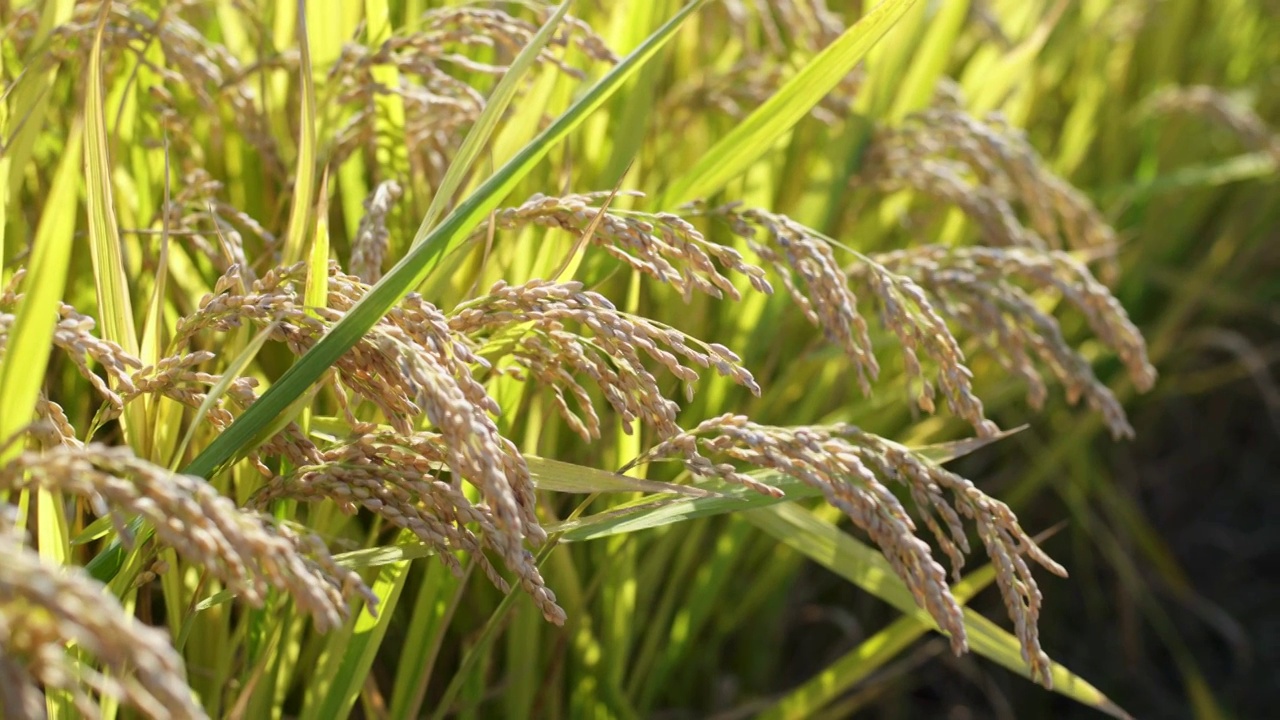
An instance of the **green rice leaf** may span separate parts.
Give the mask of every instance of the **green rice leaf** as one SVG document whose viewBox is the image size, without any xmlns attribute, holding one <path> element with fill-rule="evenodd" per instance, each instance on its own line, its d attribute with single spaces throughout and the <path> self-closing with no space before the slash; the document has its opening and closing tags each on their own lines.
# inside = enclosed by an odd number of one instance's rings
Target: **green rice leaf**
<svg viewBox="0 0 1280 720">
<path fill-rule="evenodd" d="M 525 458 L 532 478 L 538 489 L 557 492 L 586 494 L 593 493 L 626 492 L 670 493 L 675 495 L 708 496 L 709 492 L 693 486 L 639 479 L 616 473 L 526 454 Z"/>
<path fill-rule="evenodd" d="M 102 45 L 109 5 L 103 4 L 89 60 L 88 79 L 85 106 L 85 163 L 89 237 L 98 293 L 99 316 L 105 337 L 116 342 L 133 355 L 138 355 L 138 340 L 134 327 L 132 305 L 121 252 L 121 239 L 115 216 L 103 90 L 102 63 Z"/>
<path fill-rule="evenodd" d="M 328 188 L 329 176 L 327 168 L 321 178 L 315 227 L 307 254 L 307 267 L 308 271 L 304 293 L 304 305 L 314 314 L 316 308 L 326 307 L 328 302 L 330 245 L 328 214 Z"/>
<path fill-rule="evenodd" d="M 23 300 L 16 310 L 13 325 L 9 330 L 4 356 L 0 360 L 0 441 L 6 440 L 30 422 L 52 350 L 52 340 L 67 279 L 76 220 L 77 195 L 84 134 L 77 121 L 69 134 L 37 227 L 27 273 L 22 283 Z M 0 452 L 0 461 L 17 452 L 21 446 L 13 443 Z"/>
<path fill-rule="evenodd" d="M 1191 165 L 1168 172 L 1151 179 L 1103 190 L 1103 194 L 1128 203 L 1176 192 L 1184 192 L 1200 188 L 1216 187 L 1247 180 L 1265 178 L 1280 173 L 1280 161 L 1273 155 L 1263 152 L 1252 152 L 1213 162 Z"/>
<path fill-rule="evenodd" d="M 878 551 L 867 546 L 801 507 L 787 504 L 745 512 L 747 519 L 765 532 L 891 605 L 905 614 L 936 629 L 933 619 L 916 605 L 907 587 L 893 572 L 888 562 Z M 1029 671 L 1022 659 L 1018 639 L 978 613 L 965 607 L 964 613 L 969 645 L 972 651 L 1029 679 Z M 1128 718 L 1127 714 L 1102 693 L 1058 663 L 1053 663 L 1051 673 L 1055 692 L 1117 718 Z"/>
<path fill-rule="evenodd" d="M 649 496 L 614 507 L 607 511 L 548 526 L 548 532 L 561 533 L 562 542 L 579 542 L 656 528 L 685 521 L 744 511 L 817 496 L 821 493 L 789 478 L 762 473 L 756 477 L 784 490 L 785 497 L 775 498 L 744 488 L 719 484 L 707 484 L 716 487 L 714 496 L 695 498 L 668 496 Z"/>
<path fill-rule="evenodd" d="M 70 19 L 75 5 L 75 0 L 49 0 L 43 3 L 38 24 L 26 57 L 22 59 L 21 72 L 10 73 L 17 76 L 15 81 L 0 94 L 0 104 L 11 103 L 0 114 L 0 175 L 0 261 L 5 257 L 5 243 L 9 204 L 23 185 L 28 163 L 46 119 L 50 102 L 50 88 L 54 85 L 60 65 L 50 62 L 45 46 L 52 31 Z"/>
<path fill-rule="evenodd" d="M 973 437 L 909 448 L 911 452 L 927 459 L 935 463 L 942 464 L 970 454 L 995 442 L 1009 437 L 1025 430 L 1030 426 L 1024 424 L 1020 426 L 1006 430 L 984 437 Z"/>
<path fill-rule="evenodd" d="M 955 0 L 938 5 L 935 15 L 928 24 L 928 28 L 910 62 L 910 67 L 895 94 L 892 107 L 887 119 L 893 122 L 899 121 L 909 113 L 924 108 L 933 94 L 939 78 L 943 76 L 951 54 L 955 51 L 956 39 L 964 26 L 970 12 L 970 3 L 966 0 Z"/>
<path fill-rule="evenodd" d="M 433 556 L 435 551 L 429 545 L 413 542 L 401 545 L 384 546 L 346 552 L 334 556 L 335 560 L 341 565 L 348 568 L 357 570 L 374 567 L 378 567 L 409 560 Z"/>
<path fill-rule="evenodd" d="M 316 99 L 305 8 L 307 3 L 298 2 L 296 32 L 300 57 L 299 64 L 299 77 L 301 88 L 301 103 L 299 125 L 300 134 L 295 169 L 295 173 L 289 219 L 284 238 L 282 262 L 285 266 L 300 261 L 306 256 L 309 246 L 308 239 L 315 199 L 317 166 L 316 116 Z"/>
<path fill-rule="evenodd" d="M 121 238 L 117 223 L 112 186 L 103 80 L 102 46 L 110 5 L 104 2 L 100 12 L 89 61 L 85 107 L 85 185 L 88 215 L 88 234 L 98 305 L 97 317 L 101 324 L 104 338 L 115 342 L 136 358 L 139 354 L 139 340 L 135 327 L 132 301 L 124 265 Z M 148 402 L 128 403 L 121 419 L 126 437 L 132 446 L 145 458 L 151 455 L 151 438 L 144 432 Z"/>
<path fill-rule="evenodd" d="M 303 720 L 321 720 L 349 716 L 357 698 L 363 689 L 375 656 L 390 626 L 397 605 L 409 576 L 407 563 L 396 563 L 382 568 L 372 586 L 373 593 L 379 598 L 378 616 L 374 616 L 366 609 L 362 609 L 333 637 L 328 638 L 314 678 L 307 685 L 308 694 L 299 717 Z"/>
<path fill-rule="evenodd" d="M 99 539 L 109 534 L 113 528 L 113 518 L 109 515 L 99 518 L 88 524 L 83 530 L 69 541 L 72 546 L 82 545 Z"/>
<path fill-rule="evenodd" d="M 884 0 L 815 57 L 772 96 L 722 138 L 668 188 L 656 206 L 668 208 L 717 193 L 731 180 L 740 176 L 757 160 L 774 147 L 777 141 L 829 94 L 916 0 Z"/>
</svg>

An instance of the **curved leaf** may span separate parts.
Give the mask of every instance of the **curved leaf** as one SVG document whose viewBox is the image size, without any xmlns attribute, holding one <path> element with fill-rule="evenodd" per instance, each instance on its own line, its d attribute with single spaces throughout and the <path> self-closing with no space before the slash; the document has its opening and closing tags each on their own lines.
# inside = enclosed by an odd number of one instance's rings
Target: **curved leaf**
<svg viewBox="0 0 1280 720">
<path fill-rule="evenodd" d="M 745 512 L 746 518 L 765 532 L 890 604 L 903 613 L 935 629 L 936 625 L 931 617 L 916 605 L 907 587 L 893 572 L 887 560 L 878 552 L 801 507 L 787 504 Z M 1031 676 L 1023 660 L 1017 638 L 977 612 L 964 607 L 965 624 L 970 650 L 1025 677 Z M 1055 692 L 1117 718 L 1129 718 L 1128 714 L 1093 686 L 1058 663 L 1053 663 L 1051 671 Z"/>
</svg>

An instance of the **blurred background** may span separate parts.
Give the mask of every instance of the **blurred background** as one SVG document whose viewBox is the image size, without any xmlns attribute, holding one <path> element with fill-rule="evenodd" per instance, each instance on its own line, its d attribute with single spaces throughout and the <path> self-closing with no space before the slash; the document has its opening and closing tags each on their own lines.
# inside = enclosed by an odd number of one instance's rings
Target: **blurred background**
<svg viewBox="0 0 1280 720">
<path fill-rule="evenodd" d="M 1072 572 L 1069 580 L 1045 577 L 1046 608 L 1041 623 L 1046 649 L 1138 718 L 1273 717 L 1280 697 L 1280 391 L 1276 383 L 1280 344 L 1280 4 L 1273 2 L 1119 2 L 971 3 L 969 26 L 1036 55 L 1003 106 L 1055 169 L 1087 193 L 1113 223 L 1122 241 L 1118 296 L 1146 335 L 1161 377 L 1153 393 L 1123 395 L 1138 438 L 1113 443 L 1094 418 L 1060 410 L 1029 418 L 1013 407 L 998 416 L 1004 428 L 1029 421 L 1029 430 L 952 465 L 1015 508 L 1026 527 L 1039 529 L 1066 522 L 1045 547 Z M 941 639 L 933 638 L 876 674 L 829 716 L 966 718 L 1101 717 L 1097 712 L 1048 694 L 981 659 L 952 657 Z M 786 636 L 787 679 L 804 680 L 893 614 L 823 571 L 809 567 L 794 590 L 797 624 Z M 983 59 L 981 50 L 953 57 L 960 77 Z M 1001 613 L 999 597 L 988 590 L 976 602 L 990 618 Z"/>
</svg>

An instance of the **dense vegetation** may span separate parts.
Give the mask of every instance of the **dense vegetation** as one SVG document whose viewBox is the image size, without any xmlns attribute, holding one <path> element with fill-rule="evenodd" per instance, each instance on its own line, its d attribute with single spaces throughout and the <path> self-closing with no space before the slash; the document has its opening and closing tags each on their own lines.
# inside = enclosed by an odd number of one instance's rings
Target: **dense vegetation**
<svg viewBox="0 0 1280 720">
<path fill-rule="evenodd" d="M 841 717 L 867 705 L 915 716 L 967 704 L 1006 717 L 1078 708 L 1216 717 L 1251 700 L 1223 698 L 1173 613 L 1193 607 L 1219 629 L 1238 627 L 1193 586 L 1135 490 L 1107 468 L 1165 401 L 1251 376 L 1269 392 L 1267 350 L 1248 338 L 1277 290 L 1266 269 L 1278 219 L 1280 10 L 1265 0 L 1137 0 L 830 3 L 819 0 L 538 4 L 233 0 L 119 3 L 46 0 L 0 4 L 0 285 L 0 708 L 5 716 L 280 717 Z M 1126 642 L 1152 631 L 1176 681 L 1126 681 L 1080 630 L 1079 596 L 1099 634 L 1123 616 Z M 906 676 L 928 658 L 969 656 L 939 674 Z M 1232 355 L 1209 369 L 1190 360 L 1197 342 Z M 986 674 L 1001 666 L 1044 687 Z"/>
</svg>

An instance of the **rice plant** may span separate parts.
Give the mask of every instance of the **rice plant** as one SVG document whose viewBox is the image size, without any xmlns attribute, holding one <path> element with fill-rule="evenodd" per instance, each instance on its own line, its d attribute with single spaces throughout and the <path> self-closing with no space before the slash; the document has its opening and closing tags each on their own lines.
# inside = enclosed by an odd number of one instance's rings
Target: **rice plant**
<svg viewBox="0 0 1280 720">
<path fill-rule="evenodd" d="M 801 557 L 812 558 L 902 613 L 880 645 L 896 651 L 861 658 L 845 688 L 928 631 L 1079 702 L 1123 718 L 1124 710 L 1051 656 L 1038 619 L 1056 601 L 1037 581 L 1068 574 L 1004 501 L 943 464 L 1016 433 L 1018 420 L 1061 397 L 1120 441 L 1135 434 L 1116 388 L 1150 390 L 1158 378 L 1144 339 L 1111 288 L 1125 276 L 1124 245 L 1105 213 L 1019 130 L 1015 42 L 1033 48 L 1063 15 L 1063 4 L 885 2 L 839 13 L 819 2 L 475 4 L 206 1 L 122 3 L 51 0 L 1 5 L 0 202 L 0 501 L 0 704 L 6 717 L 603 717 L 644 717 L 681 704 L 698 715 L 734 705 L 795 718 L 832 702 L 747 686 L 726 700 L 706 700 L 699 672 L 758 678 L 760 644 L 745 656 L 697 647 L 700 637 L 722 640 L 752 612 L 779 603 Z M 1254 113 L 1211 88 L 1186 86 L 1145 97 L 1143 113 L 1203 115 L 1275 167 L 1280 143 Z M 994 583 L 1012 631 L 966 607 L 971 596 Z"/>
</svg>

